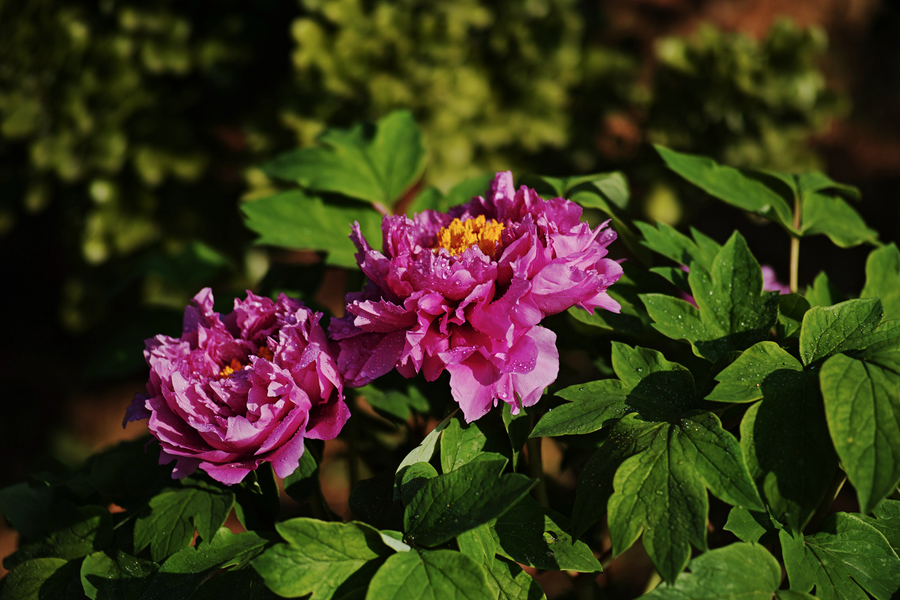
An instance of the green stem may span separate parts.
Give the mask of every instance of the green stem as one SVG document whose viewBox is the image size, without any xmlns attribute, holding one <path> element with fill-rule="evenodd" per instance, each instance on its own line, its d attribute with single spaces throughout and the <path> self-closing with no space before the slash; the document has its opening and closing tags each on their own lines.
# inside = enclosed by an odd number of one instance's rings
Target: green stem
<svg viewBox="0 0 900 600">
<path fill-rule="evenodd" d="M 791 237 L 790 279 L 789 285 L 791 293 L 797 293 L 799 288 L 798 283 L 799 262 L 800 240 L 800 236 L 792 232 Z M 799 194 L 795 193 L 794 204 L 793 227 L 795 231 L 799 231 L 801 225 L 802 209 Z"/>
<path fill-rule="evenodd" d="M 549 508 L 549 500 L 544 475 L 542 463 L 542 453 L 541 446 L 542 438 L 527 438 L 526 445 L 528 454 L 530 473 L 531 477 L 536 478 L 538 482 L 534 489 L 534 494 L 535 498 L 540 505 L 545 508 Z"/>
<path fill-rule="evenodd" d="M 349 482 L 349 489 L 353 489 L 359 479 L 359 420 L 360 416 L 352 417 L 347 422 L 348 437 L 347 438 L 347 448 L 348 452 L 347 459 L 347 470 Z M 355 404 L 355 397 L 354 400 L 354 409 L 357 408 Z M 356 409 L 354 412 L 359 413 Z"/>
<path fill-rule="evenodd" d="M 836 470 L 829 488 L 820 504 L 804 530 L 807 533 L 814 533 L 818 528 L 821 522 L 829 513 L 834 502 L 847 479 L 846 473 L 840 468 Z"/>
</svg>

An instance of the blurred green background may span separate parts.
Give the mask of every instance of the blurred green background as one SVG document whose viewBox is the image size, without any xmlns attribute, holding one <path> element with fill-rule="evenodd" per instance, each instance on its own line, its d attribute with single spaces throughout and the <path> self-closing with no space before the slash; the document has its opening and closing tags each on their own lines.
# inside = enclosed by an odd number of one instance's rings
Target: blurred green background
<svg viewBox="0 0 900 600">
<path fill-rule="evenodd" d="M 787 7 L 760 0 L 595 0 L 401 0 L 203 1 L 131 0 L 0 0 L 0 246 L 7 324 L 0 359 L 6 370 L 0 433 L 0 485 L 23 479 L 29 470 L 77 460 L 116 437 L 123 404 L 143 385 L 142 339 L 160 333 L 178 333 L 183 306 L 203 285 L 214 285 L 220 298 L 255 285 L 272 270 L 304 257 L 271 256 L 253 244 L 240 219 L 239 202 L 266 194 L 271 184 L 255 166 L 283 151 L 311 143 L 323 128 L 376 119 L 397 108 L 410 108 L 423 130 L 430 154 L 427 181 L 444 189 L 466 177 L 498 169 L 556 175 L 623 169 L 630 178 L 635 217 L 697 227 L 721 241 L 747 219 L 691 195 L 665 174 L 647 142 L 708 155 L 726 164 L 799 171 L 818 168 L 863 189 L 862 213 L 886 240 L 897 239 L 900 216 L 894 191 L 900 179 L 900 9 L 889 0 L 799 1 Z M 803 248 L 801 285 L 825 267 L 841 287 L 860 288 L 865 249 L 840 252 L 815 240 Z M 747 236 L 760 259 L 787 277 L 787 240 L 755 221 Z"/>
</svg>

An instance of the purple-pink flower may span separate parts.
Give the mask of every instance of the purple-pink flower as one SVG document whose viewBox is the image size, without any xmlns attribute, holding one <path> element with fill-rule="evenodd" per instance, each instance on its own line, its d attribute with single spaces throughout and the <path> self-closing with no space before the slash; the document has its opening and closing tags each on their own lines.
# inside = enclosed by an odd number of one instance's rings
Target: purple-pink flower
<svg viewBox="0 0 900 600">
<path fill-rule="evenodd" d="M 374 250 L 355 225 L 351 237 L 358 249 L 357 260 L 369 283 L 363 292 L 347 294 L 346 316 L 331 321 L 329 332 L 340 343 L 339 366 L 349 386 L 362 386 L 395 368 L 407 378 L 421 371 L 430 382 L 448 370 L 452 394 L 469 422 L 484 416 L 498 400 L 510 404 L 514 415 L 523 406 L 533 406 L 558 374 L 559 359 L 554 332 L 539 325 L 543 318 L 577 305 L 591 313 L 597 307 L 618 313 L 620 306 L 606 291 L 623 274 L 619 263 L 606 257 L 607 247 L 617 236 L 605 223 L 594 229 L 580 221 L 582 208 L 563 198 L 544 200 L 528 187 L 514 188 L 511 172 L 498 173 L 486 197 L 478 197 L 445 213 L 427 210 L 412 217 L 390 215 L 382 221 L 383 251 Z"/>
<path fill-rule="evenodd" d="M 146 394 L 138 394 L 128 409 L 123 423 L 148 418 L 150 432 L 161 442 L 160 464 L 176 461 L 172 477 L 183 478 L 200 468 L 217 480 L 231 486 L 265 462 L 270 462 L 277 476 L 285 478 L 297 469 L 306 439 L 334 439 L 349 417 L 334 353 L 319 322 L 321 314 L 310 311 L 296 300 L 280 295 L 276 301 L 248 292 L 245 300 L 235 299 L 233 312 L 225 316 L 213 311 L 213 294 L 208 287 L 196 295 L 191 306 L 185 308 L 183 332 L 179 339 L 162 335 L 146 340 L 144 355 L 151 371 Z"/>
</svg>

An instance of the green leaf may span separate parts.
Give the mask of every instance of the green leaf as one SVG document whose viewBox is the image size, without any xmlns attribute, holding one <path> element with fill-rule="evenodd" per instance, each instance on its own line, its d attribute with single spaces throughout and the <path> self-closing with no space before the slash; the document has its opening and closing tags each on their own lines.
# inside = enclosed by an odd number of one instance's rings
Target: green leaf
<svg viewBox="0 0 900 600">
<path fill-rule="evenodd" d="M 491 431 L 493 422 L 499 416 L 495 412 L 479 420 L 471 423 L 466 423 L 462 421 L 459 414 L 452 420 L 444 430 L 440 442 L 441 469 L 445 474 L 455 470 L 462 466 L 480 458 L 486 453 L 509 454 L 510 450 L 504 439 L 497 435 L 489 435 Z M 493 428 L 495 433 L 499 433 L 499 422 Z"/>
<path fill-rule="evenodd" d="M 690 573 L 684 574 L 672 585 L 659 587 L 644 597 L 650 600 L 770 600 L 781 583 L 781 568 L 777 560 L 762 546 L 755 544 L 737 543 L 704 553 L 691 561 L 689 567 Z"/>
<path fill-rule="evenodd" d="M 696 262 L 691 264 L 689 280 L 697 308 L 682 300 L 659 294 L 644 294 L 640 296 L 655 323 L 654 327 L 669 338 L 690 340 L 696 354 L 713 362 L 735 350 L 743 350 L 769 337 L 769 333 L 777 318 L 778 292 L 762 292 L 762 271 L 741 237 L 736 231 L 718 253 L 709 272 Z"/>
<path fill-rule="evenodd" d="M 884 310 L 878 298 L 866 299 L 849 300 L 830 307 L 813 307 L 804 315 L 800 337 L 800 356 L 805 366 L 833 354 L 865 347 L 869 341 L 869 337 L 882 320 Z"/>
<path fill-rule="evenodd" d="M 861 216 L 846 201 L 839 197 L 818 193 L 811 193 L 803 203 L 801 234 L 805 236 L 817 234 L 827 235 L 833 243 L 843 248 L 853 247 L 863 243 L 878 244 L 878 232 L 867 227 Z"/>
<path fill-rule="evenodd" d="M 498 554 L 519 563 L 541 569 L 554 570 L 569 570 L 587 573 L 598 572 L 603 569 L 589 547 L 570 535 L 570 523 L 563 516 L 551 511 L 544 511 L 533 498 L 527 497 L 499 518 L 494 526 Z"/>
<path fill-rule="evenodd" d="M 428 188 L 414 198 L 406 212 L 410 215 L 430 209 L 445 213 L 450 207 L 468 202 L 474 197 L 483 195 L 489 190 L 495 174 L 489 173 L 469 179 L 457 184 L 445 195 L 435 188 Z"/>
<path fill-rule="evenodd" d="M 623 266 L 624 271 L 623 275 L 616 284 L 608 290 L 608 294 L 621 305 L 621 312 L 617 314 L 597 307 L 591 314 L 579 307 L 573 307 L 568 309 L 567 313 L 581 323 L 631 336 L 638 336 L 642 334 L 645 327 L 650 325 L 650 320 L 639 298 L 638 291 L 659 288 L 655 278 L 651 278 L 646 272 L 626 262 Z"/>
<path fill-rule="evenodd" d="M 789 231 L 793 231 L 791 207 L 784 197 L 791 192 L 773 181 L 767 181 L 756 173 L 744 171 L 721 165 L 709 158 L 676 152 L 655 144 L 657 151 L 670 169 L 713 196 L 741 209 L 776 221 Z"/>
<path fill-rule="evenodd" d="M 356 390 L 376 411 L 394 421 L 404 423 L 411 417 L 413 410 L 421 414 L 427 414 L 429 407 L 427 400 L 415 386 L 408 386 L 406 392 L 391 389 L 384 392 L 371 384 Z"/>
<path fill-rule="evenodd" d="M 453 418 L 453 413 L 445 418 L 426 435 L 422 442 L 403 459 L 397 469 L 396 473 L 399 473 L 406 466 L 419 462 L 428 462 L 430 461 L 439 440 L 441 434 Z"/>
<path fill-rule="evenodd" d="M 389 207 L 414 183 L 424 169 L 425 155 L 420 132 L 410 112 L 404 110 L 392 112 L 374 125 L 359 125 L 348 130 L 328 129 L 319 138 L 320 146 L 301 149 L 281 155 L 261 167 L 268 176 L 298 182 L 302 187 L 321 192 L 333 192 Z"/>
<path fill-rule="evenodd" d="M 112 552 L 97 552 L 86 557 L 81 567 L 81 581 L 87 596 L 93 600 L 113 600 L 117 598 L 139 598 L 146 587 L 149 579 L 159 568 L 159 564 L 131 556 L 119 550 Z"/>
<path fill-rule="evenodd" d="M 835 448 L 850 481 L 857 491 L 861 512 L 868 513 L 900 484 L 900 348 L 893 351 L 878 352 L 860 359 L 842 355 L 834 355 L 823 364 L 820 376 L 828 426 Z"/>
<path fill-rule="evenodd" d="M 145 509 L 141 511 L 136 521 L 134 542 L 135 552 L 139 552 L 149 545 L 152 559 L 158 563 L 191 543 L 195 529 L 199 534 L 204 544 L 208 544 L 216 532 L 223 524 L 234 504 L 234 493 L 198 480 L 186 479 L 181 482 L 181 487 L 168 488 L 152 498 Z"/>
<path fill-rule="evenodd" d="M 764 399 L 747 410 L 741 424 L 741 445 L 750 471 L 766 499 L 775 518 L 784 520 L 794 532 L 800 531 L 819 505 L 830 483 L 838 462 L 827 432 L 822 399 L 815 374 L 805 372 L 797 360 L 773 342 L 760 342 L 746 351 L 734 362 L 715 376 L 719 383 L 708 396 L 708 400 L 724 402 L 749 402 Z"/>
<path fill-rule="evenodd" d="M 860 295 L 862 298 L 879 297 L 884 308 L 886 320 L 900 318 L 900 251 L 895 243 L 874 250 L 869 254 L 866 264 L 866 283 Z"/>
<path fill-rule="evenodd" d="M 485 570 L 474 560 L 458 552 L 447 550 L 435 550 L 418 552 L 414 551 L 394 554 L 379 568 L 372 579 L 365 597 L 369 600 L 405 600 L 411 598 L 423 600 L 496 600 L 496 596 L 490 593 Z"/>
<path fill-rule="evenodd" d="M 428 480 L 438 476 L 437 470 L 429 463 L 419 462 L 405 467 L 397 474 L 398 484 L 395 488 L 399 495 L 394 500 L 401 500 L 404 506 L 408 505 L 414 496 L 425 483 Z"/>
<path fill-rule="evenodd" d="M 506 463 L 507 459 L 485 459 L 463 465 L 454 471 L 426 481 L 406 507 L 404 513 L 404 528 L 407 539 L 427 547 L 439 545 L 470 529 L 496 518 L 517 503 L 537 482 L 519 474 L 500 475 Z"/>
<path fill-rule="evenodd" d="M 606 513 L 608 500 L 613 492 L 613 482 L 617 468 L 626 459 L 648 448 L 652 436 L 643 436 L 641 431 L 626 424 L 615 423 L 602 443 L 584 466 L 578 480 L 572 516 L 574 535 L 579 537 Z"/>
<path fill-rule="evenodd" d="M 355 222 L 359 223 L 364 237 L 369 240 L 380 240 L 382 216 L 378 212 L 366 207 L 347 203 L 327 202 L 316 196 L 309 196 L 299 188 L 257 200 L 241 203 L 241 209 L 247 218 L 246 226 L 261 236 L 256 240 L 257 244 L 327 252 L 326 262 L 331 265 L 349 268 L 356 268 L 356 248 L 349 238 L 350 226 Z"/>
<path fill-rule="evenodd" d="M 265 586 L 264 579 L 252 569 L 245 568 L 238 570 L 232 569 L 219 572 L 203 583 L 189 600 L 221 600 L 225 598 L 239 598 L 243 600 L 277 600 L 281 598 Z"/>
<path fill-rule="evenodd" d="M 85 596 L 79 580 L 80 560 L 70 561 L 59 558 L 37 558 L 23 563 L 8 573 L 0 585 L 0 600 L 83 600 Z"/>
<path fill-rule="evenodd" d="M 52 494 L 48 486 L 24 482 L 0 489 L 0 511 L 17 532 L 26 539 L 37 539 L 45 534 L 47 526 L 47 517 L 52 501 Z"/>
<path fill-rule="evenodd" d="M 319 488 L 319 466 L 313 454 L 306 448 L 299 460 L 298 468 L 293 473 L 283 480 L 284 491 L 294 500 L 299 503 L 303 502 Z"/>
<path fill-rule="evenodd" d="M 473 529 L 471 529 L 457 536 L 457 544 L 461 552 L 474 559 L 481 564 L 488 565 L 493 561 L 497 550 L 496 541 L 493 533 L 492 522 L 488 522 Z"/>
<path fill-rule="evenodd" d="M 859 515 L 863 520 L 872 526 L 885 536 L 889 543 L 896 553 L 900 554 L 900 501 L 894 500 L 885 500 L 873 510 L 874 519 L 864 515 Z"/>
<path fill-rule="evenodd" d="M 803 317 L 810 308 L 810 302 L 805 298 L 798 294 L 791 293 L 780 295 L 778 301 L 779 310 L 778 319 L 778 338 L 783 340 L 800 332 Z"/>
<path fill-rule="evenodd" d="M 759 512 L 752 512 L 742 507 L 733 507 L 729 512 L 728 520 L 722 528 L 735 534 L 741 541 L 749 543 L 756 543 L 767 533 L 774 530 L 771 520 L 766 514 Z"/>
<path fill-rule="evenodd" d="M 226 528 L 220 528 L 208 546 L 182 549 L 167 559 L 152 577 L 139 600 L 188 600 L 199 586 L 217 571 L 232 567 L 240 568 L 259 555 L 267 541 L 252 531 L 233 534 Z"/>
<path fill-rule="evenodd" d="M 599 430 L 609 422 L 631 412 L 637 412 L 646 420 L 663 420 L 678 415 L 694 406 L 694 383 L 692 374 L 681 365 L 669 361 L 658 351 L 640 347 L 633 348 L 618 342 L 612 342 L 612 365 L 620 380 L 600 380 L 563 389 L 556 394 L 572 403 L 549 410 L 533 429 L 532 437 L 586 434 Z"/>
<path fill-rule="evenodd" d="M 296 518 L 277 524 L 277 530 L 287 543 L 273 545 L 253 561 L 253 566 L 263 577 L 267 586 L 279 595 L 287 597 L 311 595 L 311 600 L 327 600 L 364 586 L 378 567 L 382 558 L 393 553 L 384 543 L 378 531 L 364 524 L 356 522 L 347 523 L 323 522 L 307 518 Z"/>
<path fill-rule="evenodd" d="M 814 193 L 829 190 L 835 193 L 856 201 L 861 199 L 860 191 L 855 187 L 850 185 L 837 183 L 822 173 L 816 172 L 808 172 L 793 176 L 795 180 L 795 184 L 800 191 L 801 198 L 805 198 Z"/>
<path fill-rule="evenodd" d="M 112 516 L 105 507 L 97 506 L 76 507 L 68 504 L 56 505 L 48 518 L 49 534 L 43 538 L 22 546 L 14 554 L 4 559 L 4 565 L 8 570 L 28 560 L 40 558 L 59 558 L 70 560 L 82 557 L 102 549 L 113 541 L 113 529 Z"/>
<path fill-rule="evenodd" d="M 512 450 L 512 462 L 513 470 L 517 470 L 519 465 L 519 460 L 522 454 L 522 450 L 529 436 L 532 426 L 532 417 L 524 410 L 520 410 L 517 415 L 511 414 L 511 404 L 504 403 L 503 407 L 502 418 Z"/>
<path fill-rule="evenodd" d="M 640 231 L 644 238 L 643 244 L 650 249 L 670 259 L 680 265 L 688 266 L 693 262 L 699 263 L 703 268 L 710 270 L 715 259 L 721 248 L 716 242 L 693 228 L 691 230 L 693 240 L 664 223 L 657 223 L 656 227 L 636 220 L 635 225 Z"/>
<path fill-rule="evenodd" d="M 491 560 L 487 565 L 488 584 L 491 588 L 497 600 L 540 600 L 546 598 L 540 585 L 516 563 L 498 557 Z"/>
<path fill-rule="evenodd" d="M 883 535 L 857 515 L 845 513 L 838 513 L 826 518 L 817 534 L 801 538 L 792 536 L 785 531 L 779 532 L 785 566 L 793 590 L 808 592 L 815 586 L 815 596 L 820 600 L 866 600 L 869 594 L 877 600 L 889 600 L 900 587 L 900 559 Z"/>
<path fill-rule="evenodd" d="M 822 307 L 831 306 L 845 300 L 844 295 L 832 285 L 826 273 L 822 271 L 816 277 L 812 285 L 806 289 L 805 295 L 811 306 L 818 306 Z"/>
<path fill-rule="evenodd" d="M 619 423 L 638 429 L 641 435 L 650 438 L 645 450 L 625 460 L 617 470 L 614 481 L 614 492 L 609 501 L 609 529 L 615 555 L 621 554 L 634 543 L 643 531 L 643 544 L 661 576 L 670 583 L 683 570 L 690 556 L 690 545 L 706 550 L 706 526 L 708 503 L 705 487 L 727 503 L 763 511 L 763 506 L 742 457 L 738 442 L 722 428 L 718 418 L 710 412 L 672 422 L 648 423 L 639 421 L 631 414 Z"/>
</svg>

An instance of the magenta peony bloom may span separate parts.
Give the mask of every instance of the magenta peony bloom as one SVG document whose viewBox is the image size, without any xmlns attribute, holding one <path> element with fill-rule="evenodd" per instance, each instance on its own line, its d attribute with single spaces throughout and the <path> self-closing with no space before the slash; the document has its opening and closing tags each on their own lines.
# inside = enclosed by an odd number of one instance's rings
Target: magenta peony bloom
<svg viewBox="0 0 900 600">
<path fill-rule="evenodd" d="M 581 207 L 560 197 L 545 202 L 531 188 L 514 189 L 511 172 L 498 173 L 486 198 L 478 197 L 445 213 L 425 211 L 410 218 L 394 215 L 383 219 L 383 253 L 372 248 L 355 225 L 351 238 L 358 248 L 357 261 L 370 282 L 364 292 L 347 294 L 346 316 L 331 322 L 330 333 L 340 344 L 338 364 L 349 386 L 362 386 L 395 368 L 407 378 L 421 371 L 432 382 L 446 369 L 450 374 L 451 390 L 468 423 L 483 416 L 500 400 L 510 404 L 515 415 L 521 406 L 533 406 L 559 373 L 555 333 L 538 325 L 544 317 L 578 306 L 590 312 L 598 307 L 618 313 L 620 306 L 605 292 L 623 273 L 619 263 L 606 257 L 606 248 L 617 236 L 605 223 L 594 229 L 580 221 Z"/>
<path fill-rule="evenodd" d="M 235 484 L 264 462 L 271 462 L 277 476 L 285 478 L 297 469 L 306 439 L 334 439 L 350 415 L 343 398 L 342 381 L 325 333 L 318 321 L 321 316 L 282 294 L 276 301 L 247 292 L 246 300 L 235 300 L 233 312 L 223 317 L 213 311 L 213 296 L 209 287 L 197 294 L 185 311 L 183 333 L 179 339 L 162 335 L 146 340 L 144 355 L 151 371 L 146 394 L 138 394 L 128 409 L 123 424 L 148 417 L 150 431 L 161 444 L 160 464 L 176 461 L 173 478 L 182 478 L 201 468 L 213 478 L 228 485 Z"/>
</svg>

